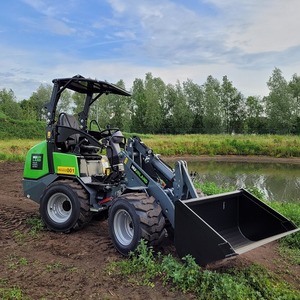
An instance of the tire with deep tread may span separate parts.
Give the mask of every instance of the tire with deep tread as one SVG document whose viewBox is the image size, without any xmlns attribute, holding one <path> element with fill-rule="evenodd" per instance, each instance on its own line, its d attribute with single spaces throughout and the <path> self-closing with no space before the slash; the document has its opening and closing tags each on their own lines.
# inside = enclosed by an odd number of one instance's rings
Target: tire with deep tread
<svg viewBox="0 0 300 300">
<path fill-rule="evenodd" d="M 66 233 L 73 229 L 77 230 L 88 224 L 92 217 L 92 212 L 90 211 L 89 200 L 89 195 L 79 183 L 68 179 L 62 179 L 64 180 L 59 180 L 49 185 L 45 190 L 41 198 L 40 205 L 40 215 L 47 228 L 53 231 Z M 54 203 L 57 207 L 56 211 L 52 211 L 50 206 Z"/>
<path fill-rule="evenodd" d="M 165 219 L 162 213 L 161 206 L 156 202 L 155 198 L 144 193 L 127 193 L 113 200 L 112 204 L 109 210 L 109 215 L 108 219 L 110 236 L 116 249 L 123 255 L 127 256 L 130 251 L 134 251 L 137 247 L 141 239 L 147 240 L 149 246 L 158 246 L 162 241 L 166 235 L 165 224 Z"/>
</svg>

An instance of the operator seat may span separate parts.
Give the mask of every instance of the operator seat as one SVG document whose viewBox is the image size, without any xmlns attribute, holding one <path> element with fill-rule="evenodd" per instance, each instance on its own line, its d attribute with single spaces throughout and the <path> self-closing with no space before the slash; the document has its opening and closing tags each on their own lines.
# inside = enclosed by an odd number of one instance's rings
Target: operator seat
<svg viewBox="0 0 300 300">
<path fill-rule="evenodd" d="M 59 124 L 63 126 L 66 126 L 77 129 L 80 129 L 78 121 L 75 117 L 75 116 L 69 114 L 63 113 L 61 113 L 59 117 Z"/>
<path fill-rule="evenodd" d="M 59 116 L 58 125 L 64 126 L 80 130 L 79 124 L 75 116 L 64 113 L 61 113 Z M 75 145 L 77 145 L 79 142 L 80 135 L 79 133 L 75 133 L 69 136 L 66 136 L 66 140 L 61 144 L 62 146 L 62 150 L 68 152 L 74 149 Z M 63 135 L 63 129 L 61 129 L 60 132 L 61 135 Z"/>
<path fill-rule="evenodd" d="M 60 145 L 63 152 L 72 152 L 83 155 L 87 159 L 99 160 L 101 157 L 97 152 L 99 151 L 100 147 L 90 145 L 87 139 L 82 136 L 79 132 L 70 135 L 66 134 L 64 135 L 64 129 L 60 127 L 60 133 L 62 136 L 63 141 Z M 75 116 L 64 113 L 59 114 L 59 125 L 68 127 L 73 128 L 77 130 L 80 130 L 79 122 Z"/>
</svg>

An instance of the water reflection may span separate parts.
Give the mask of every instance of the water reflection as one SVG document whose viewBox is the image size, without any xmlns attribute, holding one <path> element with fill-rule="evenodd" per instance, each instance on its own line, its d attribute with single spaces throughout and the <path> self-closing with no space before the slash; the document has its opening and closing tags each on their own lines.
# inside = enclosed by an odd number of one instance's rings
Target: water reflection
<svg viewBox="0 0 300 300">
<path fill-rule="evenodd" d="M 226 187 L 233 186 L 237 189 L 240 188 L 248 188 L 255 187 L 264 194 L 267 199 L 281 201 L 292 201 L 290 200 L 300 201 L 300 166 L 291 164 L 261 163 L 256 163 L 250 162 L 246 163 L 238 162 L 225 162 L 207 161 L 203 162 L 199 161 L 188 161 L 188 165 L 189 171 L 194 171 L 199 174 L 197 178 L 202 182 L 215 182 L 217 185 Z"/>
</svg>

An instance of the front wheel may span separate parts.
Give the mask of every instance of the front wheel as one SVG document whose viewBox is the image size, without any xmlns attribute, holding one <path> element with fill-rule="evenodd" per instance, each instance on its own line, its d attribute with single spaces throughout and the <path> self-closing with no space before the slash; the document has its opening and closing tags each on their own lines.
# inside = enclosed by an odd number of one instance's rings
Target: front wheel
<svg viewBox="0 0 300 300">
<path fill-rule="evenodd" d="M 48 229 L 58 232 L 68 232 L 72 229 L 78 229 L 82 227 L 90 221 L 92 215 L 89 209 L 89 201 L 87 193 L 80 184 L 71 180 L 60 180 L 49 185 L 42 195 L 40 203 L 40 211 L 41 217 Z"/>
<path fill-rule="evenodd" d="M 115 199 L 112 204 L 109 211 L 109 217 L 108 219 L 110 236 L 116 249 L 123 255 L 127 256 L 132 251 L 136 249 L 141 239 L 145 239 L 149 245 L 154 246 L 160 244 L 165 235 L 165 220 L 160 205 L 155 201 L 154 197 L 149 197 L 143 193 L 129 193 L 121 196 Z"/>
</svg>

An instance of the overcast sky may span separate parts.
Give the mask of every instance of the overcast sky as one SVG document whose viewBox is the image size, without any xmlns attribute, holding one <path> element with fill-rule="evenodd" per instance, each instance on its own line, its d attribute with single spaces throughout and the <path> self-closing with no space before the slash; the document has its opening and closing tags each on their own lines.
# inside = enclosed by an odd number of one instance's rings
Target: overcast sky
<svg viewBox="0 0 300 300">
<path fill-rule="evenodd" d="M 300 0 L 129 0 L 1 0 L 0 5 L 0 88 L 12 89 L 19 100 L 26 99 L 43 83 L 51 84 L 52 78 L 71 77 L 77 74 L 115 83 L 120 79 L 124 79 L 127 89 L 131 88 L 135 78 L 144 78 L 146 72 L 150 72 L 156 77 L 161 77 L 165 83 L 175 84 L 177 80 L 184 81 L 190 79 L 199 84 L 203 84 L 209 74 L 221 81 L 226 74 L 234 86 L 246 96 L 268 94 L 267 82 L 275 67 L 280 68 L 285 78 L 289 81 L 294 73 L 300 73 Z"/>
</svg>

